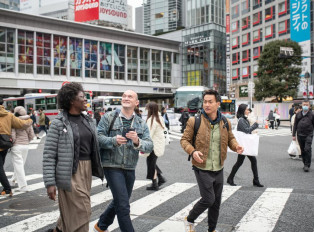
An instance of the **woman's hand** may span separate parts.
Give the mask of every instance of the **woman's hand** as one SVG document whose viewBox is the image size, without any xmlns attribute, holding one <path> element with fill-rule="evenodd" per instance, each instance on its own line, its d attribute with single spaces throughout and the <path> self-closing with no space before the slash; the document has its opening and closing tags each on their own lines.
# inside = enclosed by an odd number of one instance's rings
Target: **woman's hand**
<svg viewBox="0 0 314 232">
<path fill-rule="evenodd" d="M 49 198 L 50 199 L 55 201 L 56 199 L 56 186 L 49 186 L 47 189 L 47 194 Z"/>
</svg>

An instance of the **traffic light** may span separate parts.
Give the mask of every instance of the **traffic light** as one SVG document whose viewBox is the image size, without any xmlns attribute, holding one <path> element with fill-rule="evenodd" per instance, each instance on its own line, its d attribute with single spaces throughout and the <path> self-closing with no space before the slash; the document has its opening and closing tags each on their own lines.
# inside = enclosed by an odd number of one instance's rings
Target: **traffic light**
<svg viewBox="0 0 314 232">
<path fill-rule="evenodd" d="M 42 89 L 40 89 L 39 88 L 38 93 L 42 93 Z"/>
</svg>

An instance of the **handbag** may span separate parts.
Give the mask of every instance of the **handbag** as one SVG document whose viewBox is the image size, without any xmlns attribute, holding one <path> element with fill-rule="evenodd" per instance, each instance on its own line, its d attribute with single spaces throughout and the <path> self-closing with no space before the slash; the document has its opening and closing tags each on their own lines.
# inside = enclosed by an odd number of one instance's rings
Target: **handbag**
<svg viewBox="0 0 314 232">
<path fill-rule="evenodd" d="M 301 155 L 301 151 L 299 145 L 295 142 L 297 141 L 292 141 L 288 149 L 288 154 L 297 156 Z"/>
<path fill-rule="evenodd" d="M 6 134 L 0 134 L 0 148 L 6 150 L 12 147 L 13 145 L 13 140 L 11 136 Z"/>
</svg>

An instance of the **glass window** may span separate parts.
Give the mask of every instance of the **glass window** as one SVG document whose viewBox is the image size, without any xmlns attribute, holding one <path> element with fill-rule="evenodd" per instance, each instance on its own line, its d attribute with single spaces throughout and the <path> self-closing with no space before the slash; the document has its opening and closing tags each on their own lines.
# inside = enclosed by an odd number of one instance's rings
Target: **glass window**
<svg viewBox="0 0 314 232">
<path fill-rule="evenodd" d="M 54 57 L 54 75 L 66 75 L 66 70 L 67 64 L 66 60 L 67 54 L 67 37 L 61 36 L 54 36 L 53 39 Z"/>
<path fill-rule="evenodd" d="M 242 44 L 247 43 L 248 43 L 248 34 L 244 34 L 243 36 L 242 34 Z"/>
<path fill-rule="evenodd" d="M 266 9 L 265 12 L 265 20 L 267 20 L 272 19 L 273 15 L 273 9 L 274 8 L 270 7 Z"/>
<path fill-rule="evenodd" d="M 238 71 L 237 73 L 238 69 L 232 69 L 232 77 L 237 77 L 238 75 Z"/>
<path fill-rule="evenodd" d="M 238 37 L 234 37 L 236 38 L 232 38 L 232 46 L 237 46 L 238 44 Z"/>
<path fill-rule="evenodd" d="M 39 99 L 35 99 L 35 110 L 37 110 L 41 109 L 46 110 L 46 103 L 45 98 L 37 98 Z"/>
<path fill-rule="evenodd" d="M 111 79 L 111 74 L 112 56 L 112 44 L 110 43 L 100 42 L 99 54 L 100 56 L 100 78 L 107 79 Z"/>
<path fill-rule="evenodd" d="M 137 47 L 128 46 L 127 49 L 127 54 L 128 66 L 127 64 L 128 72 L 128 80 L 131 80 L 136 81 L 137 79 L 138 58 L 137 51 Z"/>
<path fill-rule="evenodd" d="M 37 74 L 43 74 L 50 75 L 51 55 L 51 35 L 49 34 L 40 33 L 36 33 L 36 39 L 37 59 Z"/>
<path fill-rule="evenodd" d="M 260 29 L 253 31 L 253 40 L 259 40 L 260 38 Z"/>
<path fill-rule="evenodd" d="M 231 14 L 232 14 L 232 18 L 235 18 L 239 16 L 239 5 L 232 7 Z"/>
<path fill-rule="evenodd" d="M 114 79 L 123 80 L 124 80 L 124 76 L 125 70 L 124 72 L 125 64 L 125 45 L 114 44 Z"/>
<path fill-rule="evenodd" d="M 253 57 L 258 57 L 260 55 L 259 51 L 259 47 L 255 47 L 254 49 L 253 47 Z"/>
<path fill-rule="evenodd" d="M 164 51 L 163 54 L 163 82 L 166 83 L 171 83 L 171 70 L 172 66 L 171 65 L 171 52 L 168 52 Z"/>
<path fill-rule="evenodd" d="M 15 70 L 15 61 L 14 57 L 15 51 L 14 47 L 15 37 L 15 30 L 13 29 L 6 28 L 0 27 L 0 72 L 14 72 Z"/>
<path fill-rule="evenodd" d="M 144 48 L 140 48 L 140 81 L 144 82 L 148 82 L 149 80 L 149 49 Z"/>
<path fill-rule="evenodd" d="M 253 73 L 257 73 L 258 69 L 258 65 L 256 64 L 257 65 L 253 65 Z"/>
<path fill-rule="evenodd" d="M 47 110 L 56 110 L 57 108 L 57 102 L 56 97 L 52 97 L 50 98 L 46 98 Z"/>
<path fill-rule="evenodd" d="M 249 67 L 243 67 L 242 71 L 242 75 L 245 77 L 249 75 Z"/>
<path fill-rule="evenodd" d="M 265 36 L 271 36 L 272 34 L 272 25 L 265 27 Z"/>
<path fill-rule="evenodd" d="M 174 62 L 175 64 L 179 64 L 179 53 L 174 53 Z"/>
<path fill-rule="evenodd" d="M 97 53 L 98 55 L 97 46 L 97 41 L 89 40 L 85 40 L 84 46 L 85 66 L 85 77 L 88 77 L 97 78 Z"/>
<path fill-rule="evenodd" d="M 278 25 L 278 31 L 281 32 L 285 31 L 287 29 L 286 26 L 286 21 L 282 21 L 284 22 L 280 22 Z"/>
<path fill-rule="evenodd" d="M 33 58 L 34 52 L 33 54 L 34 46 L 34 37 L 33 32 L 26 31 L 22 30 L 18 30 L 18 46 L 19 52 L 18 50 L 19 58 L 19 73 L 33 73 Z"/>
<path fill-rule="evenodd" d="M 233 22 L 231 25 L 231 29 L 233 33 L 234 32 L 238 31 L 239 25 L 239 21 L 235 21 L 237 22 Z"/>
<path fill-rule="evenodd" d="M 248 59 L 248 50 L 244 51 L 242 51 L 242 58 L 243 60 Z"/>
<path fill-rule="evenodd" d="M 81 77 L 82 71 L 81 73 L 82 67 L 82 39 L 76 38 L 70 38 L 69 42 L 70 60 L 70 75 L 73 76 L 77 77 Z"/>
<path fill-rule="evenodd" d="M 161 65 L 160 58 L 161 52 L 157 50 L 152 50 L 152 81 L 155 82 L 160 82 L 161 80 Z"/>
<path fill-rule="evenodd" d="M 278 11 L 279 13 L 283 13 L 287 11 L 286 6 L 286 2 L 287 0 L 286 1 L 278 4 Z"/>
<path fill-rule="evenodd" d="M 164 13 L 162 12 L 160 13 L 155 14 L 155 18 L 157 19 L 162 18 L 164 17 Z"/>
</svg>

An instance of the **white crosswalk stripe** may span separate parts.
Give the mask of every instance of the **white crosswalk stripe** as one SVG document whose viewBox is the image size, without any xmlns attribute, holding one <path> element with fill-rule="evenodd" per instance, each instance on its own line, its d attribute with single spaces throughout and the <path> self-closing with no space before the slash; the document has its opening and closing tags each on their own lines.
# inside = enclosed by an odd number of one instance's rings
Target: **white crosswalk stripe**
<svg viewBox="0 0 314 232">
<path fill-rule="evenodd" d="M 259 194 L 253 202 L 246 206 L 242 205 L 238 207 L 246 207 L 246 211 L 234 225 L 234 231 L 239 232 L 269 232 L 273 231 L 289 200 L 293 191 L 291 188 L 259 188 Z M 181 194 L 187 194 L 187 191 L 198 191 L 198 187 L 196 183 L 184 183 L 176 182 L 168 185 L 155 192 L 146 191 L 145 187 L 152 182 L 145 180 L 136 180 L 134 185 L 133 194 L 137 192 L 140 197 L 131 202 L 131 218 L 134 223 L 137 223 L 136 219 L 147 218 L 153 209 L 161 209 L 166 203 L 168 207 L 175 206 Z M 21 219 L 5 224 L 6 213 L 7 209 L 3 206 L 10 201 L 12 205 L 16 201 L 27 200 L 28 195 L 19 192 L 15 192 L 12 198 L 6 197 L 6 201 L 0 200 L 0 222 L 0 232 L 23 231 L 21 232 L 42 231 L 49 226 L 55 224 L 59 216 L 59 210 L 55 207 L 50 211 L 33 215 L 26 217 L 21 216 Z M 183 204 L 178 207 L 170 214 L 159 219 L 154 226 L 144 231 L 155 232 L 180 232 L 184 231 L 183 219 L 186 217 L 193 206 L 199 199 L 199 195 L 192 196 L 193 200 L 189 202 L 182 198 Z M 103 204 L 108 204 L 112 199 L 112 195 L 110 189 L 100 188 L 96 188 L 104 184 L 101 180 L 97 179 L 92 182 L 92 190 L 91 203 L 92 209 L 100 206 L 104 208 Z M 225 185 L 223 190 L 221 210 L 225 207 L 224 204 L 229 201 L 229 204 L 236 202 L 242 197 L 244 191 L 256 191 L 256 188 L 250 188 L 246 187 Z M 32 194 L 37 193 L 33 190 L 41 189 L 41 194 L 34 198 L 46 198 L 45 190 L 41 174 L 27 175 L 27 179 L 38 183 L 30 184 L 29 188 Z M 207 212 L 203 212 L 195 222 L 196 225 L 203 226 L 206 224 Z M 90 223 L 90 231 L 93 231 L 93 227 L 98 220 L 99 215 L 94 212 L 92 215 L 93 220 Z M 110 231 L 120 228 L 116 218 L 114 223 L 109 227 Z M 8 176 L 14 174 L 6 172 Z"/>
</svg>

